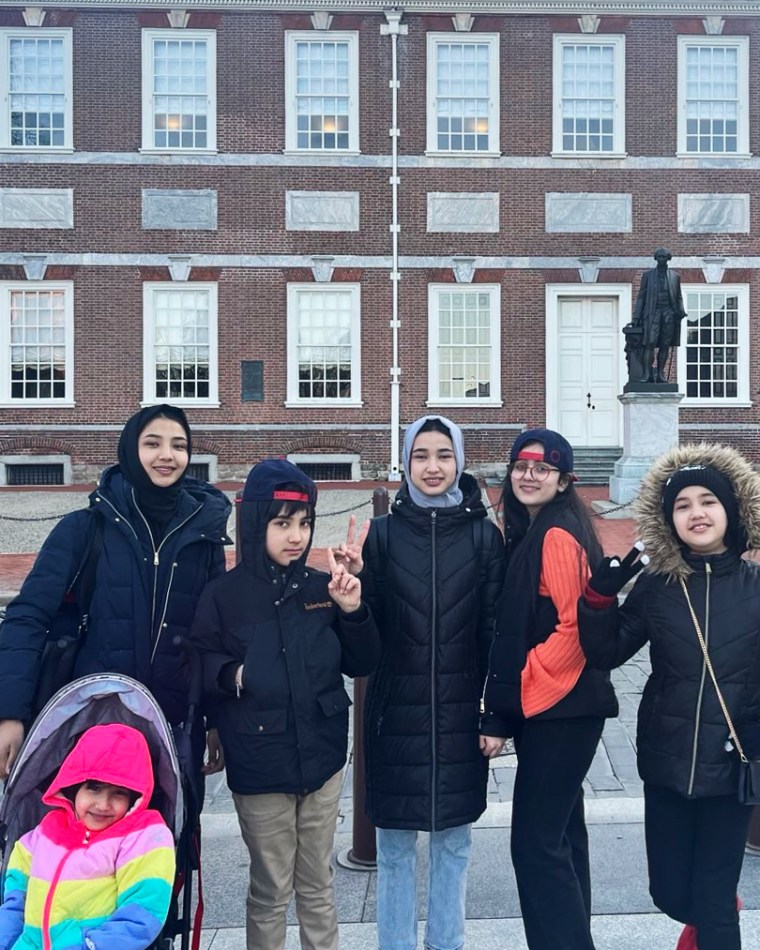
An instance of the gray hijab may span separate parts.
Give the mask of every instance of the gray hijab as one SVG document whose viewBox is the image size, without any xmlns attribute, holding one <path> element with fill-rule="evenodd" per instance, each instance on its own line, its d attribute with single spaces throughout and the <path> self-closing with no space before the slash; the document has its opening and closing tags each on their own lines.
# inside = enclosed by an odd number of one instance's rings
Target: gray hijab
<svg viewBox="0 0 760 950">
<path fill-rule="evenodd" d="M 409 494 L 413 503 L 420 507 L 454 507 L 462 503 L 463 495 L 458 483 L 464 468 L 464 445 L 462 432 L 456 424 L 443 416 L 429 415 L 420 418 L 411 423 L 406 430 L 404 437 L 403 450 L 403 461 L 406 478 L 406 483 Z M 456 478 L 453 484 L 444 495 L 430 496 L 419 490 L 412 482 L 409 474 L 412 448 L 421 428 L 430 420 L 435 420 L 441 423 L 447 430 L 452 442 L 456 465 Z"/>
</svg>

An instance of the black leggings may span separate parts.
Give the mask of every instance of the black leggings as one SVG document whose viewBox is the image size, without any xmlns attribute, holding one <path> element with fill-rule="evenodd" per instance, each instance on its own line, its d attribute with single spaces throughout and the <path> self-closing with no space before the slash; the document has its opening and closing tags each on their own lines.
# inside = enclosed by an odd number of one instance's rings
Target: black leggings
<svg viewBox="0 0 760 950">
<path fill-rule="evenodd" d="M 736 897 L 752 808 L 739 804 L 735 795 L 690 799 L 666 788 L 645 784 L 645 830 L 651 895 L 656 906 L 673 919 L 696 926 L 698 950 L 740 950 L 741 945 Z"/>
<path fill-rule="evenodd" d="M 531 950 L 594 950 L 590 929 L 591 895 L 587 830 L 585 824 L 582 785 L 601 736 L 604 719 L 595 717 L 572 719 L 526 720 L 515 737 L 518 764 L 513 797 L 511 849 L 527 942 Z"/>
</svg>

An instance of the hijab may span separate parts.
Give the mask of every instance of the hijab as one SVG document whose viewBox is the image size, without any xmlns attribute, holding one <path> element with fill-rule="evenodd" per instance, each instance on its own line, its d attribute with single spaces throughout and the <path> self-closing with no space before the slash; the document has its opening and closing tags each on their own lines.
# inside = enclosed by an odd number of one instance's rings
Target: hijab
<svg viewBox="0 0 760 950">
<path fill-rule="evenodd" d="M 128 420 L 121 434 L 118 446 L 118 461 L 122 475 L 134 490 L 138 506 L 150 524 L 155 540 L 162 537 L 176 510 L 182 488 L 182 484 L 187 468 L 173 485 L 163 487 L 153 484 L 139 457 L 139 438 L 142 433 L 155 418 L 164 417 L 179 423 L 184 430 L 187 440 L 189 465 L 192 447 L 190 429 L 184 411 L 167 403 L 143 408 Z"/>
<path fill-rule="evenodd" d="M 454 507 L 462 503 L 463 495 L 458 483 L 465 465 L 463 434 L 457 425 L 444 416 L 422 416 L 409 425 L 405 433 L 403 447 L 403 461 L 406 478 L 407 489 L 413 503 L 421 507 Z M 443 495 L 431 496 L 424 493 L 412 483 L 410 475 L 411 455 L 416 437 L 425 424 L 430 421 L 435 421 L 441 424 L 452 442 L 456 465 L 456 476 L 452 485 Z"/>
</svg>

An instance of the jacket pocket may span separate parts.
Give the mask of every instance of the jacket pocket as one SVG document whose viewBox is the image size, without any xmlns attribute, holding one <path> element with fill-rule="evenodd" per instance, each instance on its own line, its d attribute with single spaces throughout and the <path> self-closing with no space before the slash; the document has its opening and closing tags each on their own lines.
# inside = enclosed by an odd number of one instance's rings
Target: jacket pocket
<svg viewBox="0 0 760 950">
<path fill-rule="evenodd" d="M 235 728 L 241 733 L 266 736 L 285 732 L 287 728 L 287 708 L 271 710 L 258 710 L 254 709 L 246 710 L 240 717 Z"/>
<path fill-rule="evenodd" d="M 327 718 L 335 715 L 348 709 L 352 704 L 351 700 L 343 687 L 318 696 L 318 701 L 323 713 Z"/>
</svg>

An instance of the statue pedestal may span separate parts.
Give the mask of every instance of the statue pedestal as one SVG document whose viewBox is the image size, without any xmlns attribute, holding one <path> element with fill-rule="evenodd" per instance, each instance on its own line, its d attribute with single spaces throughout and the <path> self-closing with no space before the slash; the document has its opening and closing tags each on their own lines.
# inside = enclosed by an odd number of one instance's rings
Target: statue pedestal
<svg viewBox="0 0 760 950">
<path fill-rule="evenodd" d="M 615 463 L 614 474 L 610 480 L 610 502 L 619 505 L 627 504 L 637 495 L 642 478 L 656 457 L 678 444 L 679 403 L 685 397 L 682 393 L 667 391 L 656 391 L 657 387 L 651 386 L 648 392 L 626 392 L 618 397 L 624 408 L 624 455 Z"/>
</svg>

